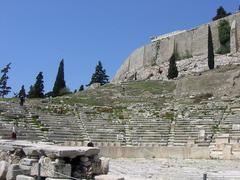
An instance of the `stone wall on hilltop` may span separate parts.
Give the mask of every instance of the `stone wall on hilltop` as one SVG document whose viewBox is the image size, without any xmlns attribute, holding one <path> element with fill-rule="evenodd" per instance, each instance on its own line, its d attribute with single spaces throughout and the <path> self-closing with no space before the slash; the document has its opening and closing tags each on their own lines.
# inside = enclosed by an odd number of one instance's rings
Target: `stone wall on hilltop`
<svg viewBox="0 0 240 180">
<path fill-rule="evenodd" d="M 174 50 L 175 45 L 178 54 L 181 59 L 186 59 L 190 58 L 194 60 L 195 58 L 199 59 L 200 57 L 206 60 L 207 65 L 207 55 L 208 51 L 207 47 L 208 41 L 208 26 L 211 27 L 214 50 L 216 52 L 220 45 L 218 34 L 218 27 L 220 20 L 208 23 L 190 30 L 184 31 L 178 34 L 173 35 L 151 43 L 137 49 L 128 57 L 120 68 L 117 72 L 112 81 L 114 83 L 131 80 L 160 79 L 166 77 L 160 74 L 166 74 L 166 66 Z M 232 15 L 225 18 L 230 23 L 231 29 L 231 53 L 236 53 L 238 50 L 238 44 L 240 44 L 240 12 Z"/>
</svg>

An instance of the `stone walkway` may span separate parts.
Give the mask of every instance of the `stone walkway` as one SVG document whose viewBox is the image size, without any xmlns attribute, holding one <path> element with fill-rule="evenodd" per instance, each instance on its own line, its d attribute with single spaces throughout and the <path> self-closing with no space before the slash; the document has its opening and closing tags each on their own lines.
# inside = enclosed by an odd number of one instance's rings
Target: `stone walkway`
<svg viewBox="0 0 240 180">
<path fill-rule="evenodd" d="M 143 159 L 112 159 L 110 162 L 110 174 L 115 175 L 119 175 L 124 176 L 126 180 L 141 180 L 145 179 L 158 180 L 203 180 L 203 174 L 206 173 L 208 174 L 208 179 L 215 180 L 240 180 L 240 165 L 239 161 L 233 161 L 211 160 L 186 160 L 164 159 L 147 159 L 149 160 Z"/>
</svg>

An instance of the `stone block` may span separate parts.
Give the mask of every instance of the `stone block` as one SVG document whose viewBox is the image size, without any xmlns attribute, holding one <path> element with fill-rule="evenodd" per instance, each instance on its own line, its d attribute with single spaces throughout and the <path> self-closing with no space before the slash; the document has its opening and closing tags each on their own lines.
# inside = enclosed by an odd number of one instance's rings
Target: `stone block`
<svg viewBox="0 0 240 180">
<path fill-rule="evenodd" d="M 102 175 L 98 176 L 95 176 L 95 180 L 124 180 L 124 177 L 111 175 Z"/>
<path fill-rule="evenodd" d="M 222 134 L 215 137 L 215 143 L 218 144 L 225 144 L 229 143 L 230 137 L 229 139 L 229 134 Z"/>
<path fill-rule="evenodd" d="M 35 180 L 35 178 L 30 176 L 22 175 L 18 175 L 16 178 L 16 180 Z"/>
<path fill-rule="evenodd" d="M 232 130 L 240 130 L 240 124 L 232 124 Z"/>
<path fill-rule="evenodd" d="M 203 129 L 199 130 L 198 138 L 200 139 L 204 139 L 205 135 L 205 131 L 206 130 Z"/>
<path fill-rule="evenodd" d="M 33 166 L 30 166 L 19 164 L 19 168 L 23 170 L 30 171 L 32 167 Z"/>
<path fill-rule="evenodd" d="M 81 162 L 85 162 L 89 161 L 89 158 L 85 156 L 81 156 L 80 159 Z"/>
<path fill-rule="evenodd" d="M 70 177 L 69 179 L 67 178 L 47 178 L 44 180 L 70 180 Z"/>
<path fill-rule="evenodd" d="M 6 178 L 7 173 L 9 164 L 5 161 L 0 161 L 0 180 L 5 180 Z"/>
<path fill-rule="evenodd" d="M 60 177 L 64 178 L 66 176 L 71 176 L 71 169 L 72 169 L 70 164 L 65 164 L 53 162 L 50 158 L 46 157 L 47 158 L 43 158 L 41 162 L 41 169 L 40 173 L 42 177 L 49 177 L 60 178 Z M 38 175 L 38 163 L 34 163 L 31 169 L 31 176 L 35 176 Z"/>
<path fill-rule="evenodd" d="M 109 170 L 109 160 L 111 159 L 102 157 L 99 159 L 101 160 L 101 164 L 102 174 L 108 174 Z"/>
<path fill-rule="evenodd" d="M 20 160 L 20 163 L 21 165 L 32 166 L 33 163 L 37 163 L 38 161 L 39 160 L 35 159 L 24 158 Z"/>
<path fill-rule="evenodd" d="M 232 146 L 230 145 L 226 145 L 224 148 L 223 152 L 224 160 L 230 160 L 231 158 L 232 150 Z"/>
<path fill-rule="evenodd" d="M 18 175 L 27 174 L 29 173 L 29 171 L 25 171 L 21 169 L 20 168 L 18 164 L 13 164 L 9 166 L 8 171 L 6 176 L 6 180 L 16 180 L 16 178 Z"/>
</svg>

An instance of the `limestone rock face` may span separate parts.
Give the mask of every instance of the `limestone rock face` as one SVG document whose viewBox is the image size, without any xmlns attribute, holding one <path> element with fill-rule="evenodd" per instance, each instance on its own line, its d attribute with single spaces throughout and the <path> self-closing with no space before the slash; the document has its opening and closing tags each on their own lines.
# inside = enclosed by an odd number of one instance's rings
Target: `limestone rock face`
<svg viewBox="0 0 240 180">
<path fill-rule="evenodd" d="M 174 51 L 174 47 L 178 55 L 178 62 L 187 59 L 199 59 L 199 57 L 207 57 L 208 51 L 207 45 L 208 43 L 208 26 L 210 26 L 212 31 L 213 44 L 215 52 L 220 46 L 218 34 L 218 28 L 220 20 L 188 30 L 182 31 L 176 34 L 172 33 L 148 44 L 137 49 L 127 58 L 116 74 L 112 80 L 112 83 L 117 83 L 125 81 L 134 80 L 145 80 L 149 79 L 160 80 L 166 78 L 167 71 L 170 57 L 171 57 Z M 231 25 L 231 53 L 236 53 L 238 50 L 238 45 L 240 42 L 240 12 L 232 15 L 225 18 Z M 188 69 L 188 65 L 184 67 Z M 164 68 L 164 71 L 160 70 Z M 207 66 L 207 61 L 205 63 Z"/>
</svg>

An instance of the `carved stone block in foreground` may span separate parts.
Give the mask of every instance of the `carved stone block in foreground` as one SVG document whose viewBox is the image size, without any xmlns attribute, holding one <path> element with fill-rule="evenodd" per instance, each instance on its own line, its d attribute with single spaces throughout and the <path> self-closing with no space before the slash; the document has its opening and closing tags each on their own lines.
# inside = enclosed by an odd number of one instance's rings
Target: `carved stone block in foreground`
<svg viewBox="0 0 240 180">
<path fill-rule="evenodd" d="M 71 177 L 71 166 L 70 164 L 60 163 L 55 161 L 53 162 L 50 158 L 46 157 L 45 157 L 40 160 L 41 161 L 42 159 L 41 166 L 40 170 L 41 169 L 40 173 L 41 177 L 47 177 L 62 178 L 67 177 L 65 176 Z M 37 176 L 38 174 L 38 163 L 33 163 L 31 170 L 31 176 Z"/>
<path fill-rule="evenodd" d="M 71 177 L 78 179 L 93 179 L 94 176 L 108 173 L 109 169 L 109 159 L 101 159 L 98 157 L 99 149 L 94 147 L 72 147 L 51 145 L 32 143 L 24 141 L 0 140 L 0 152 L 8 156 L 5 161 L 6 163 L 0 163 L 0 176 L 3 176 L 3 180 L 5 180 L 5 175 L 7 180 L 15 180 L 18 175 L 27 175 L 25 176 L 19 176 L 19 178 L 23 178 L 23 180 L 31 180 L 31 177 L 37 177 L 40 163 L 40 176 L 44 178 L 67 179 Z M 9 168 L 7 168 L 8 161 L 11 164 Z M 14 159 L 18 159 L 13 161 L 11 159 L 13 154 Z M 4 152 L 10 152 L 12 152 L 8 155 Z M 7 176 L 6 173 L 6 168 L 7 170 Z M 14 164 L 14 162 L 18 162 Z"/>
</svg>

